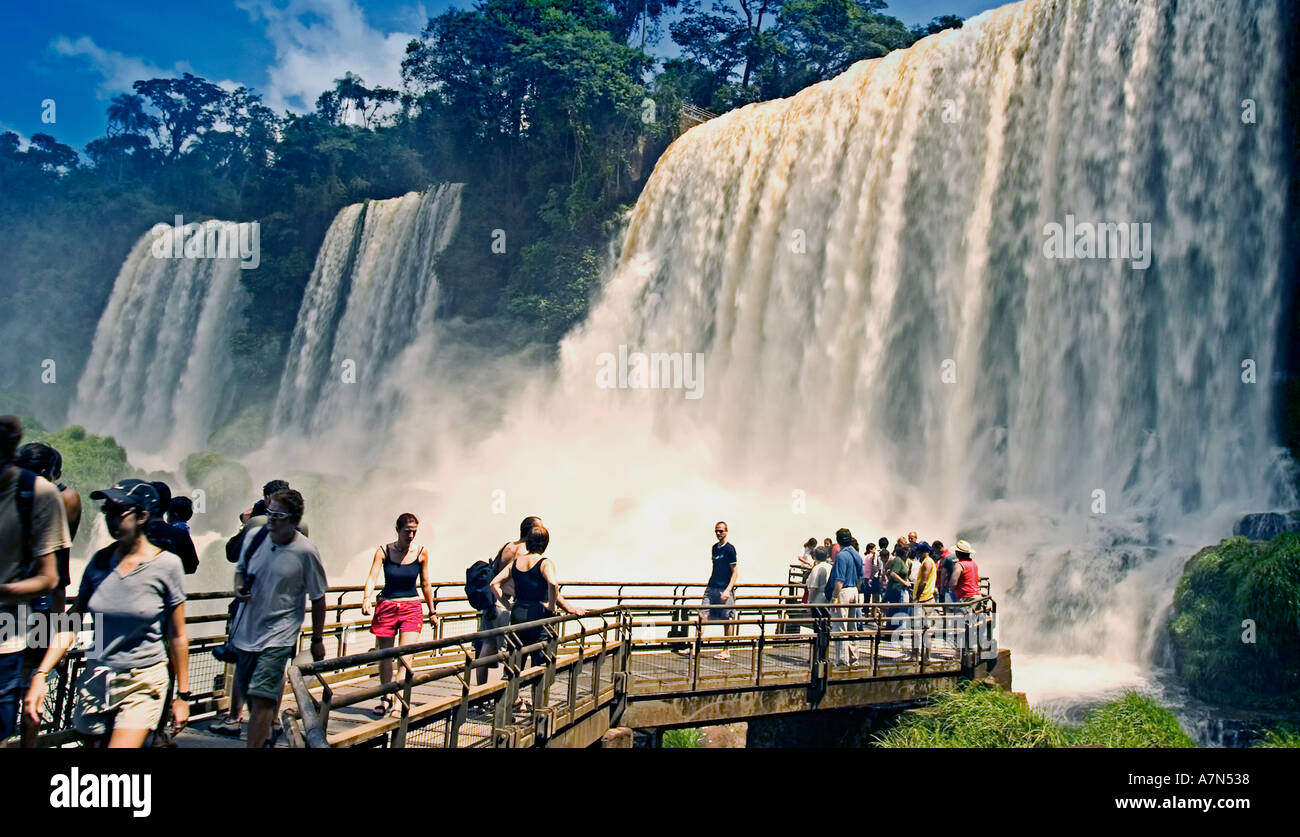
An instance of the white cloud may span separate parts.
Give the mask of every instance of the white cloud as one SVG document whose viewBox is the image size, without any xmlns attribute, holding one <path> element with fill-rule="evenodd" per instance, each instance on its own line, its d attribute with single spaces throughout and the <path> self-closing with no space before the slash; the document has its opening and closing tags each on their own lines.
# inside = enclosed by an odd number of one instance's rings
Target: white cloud
<svg viewBox="0 0 1300 837">
<path fill-rule="evenodd" d="M 99 99 L 108 99 L 119 93 L 132 91 L 133 82 L 144 79 L 178 77 L 186 72 L 200 76 L 188 61 L 178 61 L 170 68 L 160 67 L 144 59 L 100 47 L 93 39 L 87 36 L 82 36 L 74 40 L 63 35 L 50 42 L 49 49 L 60 55 L 85 61 L 93 72 L 100 76 L 101 80 L 96 92 Z M 226 79 L 212 82 L 229 92 L 242 85 L 237 82 Z"/>
<path fill-rule="evenodd" d="M 73 40 L 61 35 L 50 43 L 50 49 L 60 55 L 84 60 L 101 79 L 97 92 L 98 98 L 105 99 L 122 92 L 131 92 L 133 82 L 142 79 L 177 76 L 184 72 L 194 72 L 187 62 L 179 62 L 171 69 L 161 68 L 143 59 L 100 47 L 89 36 L 82 36 Z"/>
<path fill-rule="evenodd" d="M 267 38 L 275 48 L 276 62 L 268 69 L 264 101 L 275 110 L 310 111 L 320 93 L 332 87 L 335 79 L 350 71 L 362 77 L 368 86 L 400 87 L 400 66 L 408 42 L 416 36 L 424 21 L 423 6 L 416 6 L 399 18 L 412 26 L 412 31 L 383 32 L 369 25 L 355 0 L 291 0 L 281 9 L 271 0 L 238 0 L 236 5 L 248 12 L 253 21 L 265 21 Z"/>
</svg>

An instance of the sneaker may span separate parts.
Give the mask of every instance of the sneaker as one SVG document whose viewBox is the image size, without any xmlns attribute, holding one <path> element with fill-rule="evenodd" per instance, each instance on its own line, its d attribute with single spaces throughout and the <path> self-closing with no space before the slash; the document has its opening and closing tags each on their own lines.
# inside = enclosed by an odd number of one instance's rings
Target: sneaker
<svg viewBox="0 0 1300 837">
<path fill-rule="evenodd" d="M 207 728 L 208 731 L 220 735 L 232 737 L 240 737 L 242 732 L 241 723 L 238 721 L 232 721 L 228 718 L 224 718 L 212 722 Z"/>
</svg>

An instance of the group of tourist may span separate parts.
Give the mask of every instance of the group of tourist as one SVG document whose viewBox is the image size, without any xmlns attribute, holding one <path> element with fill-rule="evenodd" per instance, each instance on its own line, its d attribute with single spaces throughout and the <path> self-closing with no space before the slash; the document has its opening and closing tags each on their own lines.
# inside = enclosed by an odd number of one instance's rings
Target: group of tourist
<svg viewBox="0 0 1300 837">
<path fill-rule="evenodd" d="M 958 540 L 953 550 L 947 549 L 941 541 L 928 542 L 919 540 L 916 531 L 897 537 L 891 550 L 889 539 L 882 536 L 863 551 L 849 529 L 841 528 L 836 533 L 834 542 L 828 537 L 819 545 L 815 537 L 808 539 L 796 559 L 804 571 L 805 603 L 834 605 L 837 633 L 865 629 L 861 603 L 890 603 L 898 606 L 885 609 L 886 630 L 895 631 L 928 615 L 924 606 L 972 600 L 981 596 L 979 568 L 972 557 L 974 551 L 966 540 Z M 836 640 L 835 657 L 840 664 L 857 664 L 857 650 L 847 640 Z M 915 645 L 909 656 L 917 654 Z"/>
<path fill-rule="evenodd" d="M 57 449 L 37 443 L 20 446 L 24 429 L 16 416 L 0 416 L 0 727 L 0 747 L 17 732 L 22 747 L 35 745 L 52 675 L 65 661 L 86 616 L 93 622 L 93 642 L 72 691 L 74 728 L 93 746 L 130 747 L 165 744 L 188 723 L 190 701 L 184 577 L 199 565 L 188 527 L 194 508 L 188 497 L 174 497 L 166 483 L 127 479 L 89 495 L 99 502 L 112 543 L 94 553 L 82 575 L 73 604 L 66 608 L 70 549 L 83 517 L 80 495 L 58 482 L 63 465 Z M 240 736 L 247 706 L 247 746 L 274 746 L 287 667 L 296 655 L 309 602 L 311 659 L 323 660 L 327 580 L 318 549 L 307 537 L 304 498 L 283 479 L 264 484 L 262 498 L 239 514 L 240 528 L 225 544 L 235 592 L 227 626 L 226 659 L 235 663 L 229 711 L 208 728 L 215 733 Z M 908 608 L 979 597 L 979 573 L 969 543 L 960 539 L 953 550 L 909 536 L 860 546 L 847 528 L 820 544 L 811 537 L 798 558 L 805 570 L 806 602 L 834 606 L 837 634 L 862 627 L 861 603 L 894 603 L 887 615 L 895 628 Z M 478 613 L 475 678 L 482 685 L 502 660 L 506 626 L 533 623 L 561 612 L 580 617 L 586 612 L 564 598 L 548 548 L 551 535 L 538 516 L 522 520 L 517 538 L 502 545 L 492 560 L 476 562 L 467 572 L 466 597 Z M 375 548 L 361 604 L 379 649 L 416 643 L 425 622 L 438 627 L 427 548 L 419 542 L 420 521 L 409 511 L 396 518 L 394 539 Z M 738 563 L 725 521 L 715 523 L 710 576 L 700 604 L 703 621 L 723 623 L 726 636 L 734 636 Z M 534 626 L 514 632 L 533 666 L 544 661 L 544 627 Z M 858 654 L 848 641 L 836 639 L 836 657 L 852 663 Z M 393 694 L 372 709 L 377 716 L 402 712 Z M 393 682 L 393 658 L 378 667 L 382 684 Z M 730 659 L 726 647 L 716 657 Z"/>
<path fill-rule="evenodd" d="M 112 543 L 95 552 L 81 576 L 74 603 L 65 610 L 71 544 L 83 516 L 78 493 L 58 484 L 62 465 L 58 450 L 38 443 L 20 447 L 24 427 L 16 416 L 0 416 L 0 637 L 0 748 L 20 729 L 19 746 L 35 746 L 53 672 L 64 664 L 86 616 L 91 620 L 93 639 L 71 693 L 73 726 L 90 746 L 128 748 L 164 744 L 188 722 L 190 700 L 184 576 L 197 570 L 198 560 L 188 527 L 194 508 L 188 498 L 173 498 L 166 483 L 127 479 L 89 495 L 99 502 Z M 305 510 L 302 495 L 276 480 L 257 508 L 263 523 L 239 551 L 234 576 L 239 615 L 230 628 L 239 698 L 231 710 L 238 715 L 246 698 L 250 709 L 248 746 L 261 747 L 269 740 L 288 662 L 295 653 L 308 599 L 312 604 L 311 654 L 322 660 L 326 579 L 317 550 L 298 528 Z"/>
</svg>

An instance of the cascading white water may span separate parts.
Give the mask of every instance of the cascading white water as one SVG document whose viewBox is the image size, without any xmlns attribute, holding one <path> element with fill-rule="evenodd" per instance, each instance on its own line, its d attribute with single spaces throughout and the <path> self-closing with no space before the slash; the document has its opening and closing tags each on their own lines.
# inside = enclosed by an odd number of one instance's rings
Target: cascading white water
<svg viewBox="0 0 1300 837">
<path fill-rule="evenodd" d="M 434 347 L 433 316 L 437 301 L 436 259 L 454 235 L 459 213 L 462 184 L 443 184 L 424 192 L 344 207 L 332 222 L 322 245 L 301 306 L 274 412 L 274 429 L 317 435 L 340 427 L 381 433 L 403 407 L 402 390 L 417 383 L 420 371 L 428 367 Z"/>
<path fill-rule="evenodd" d="M 814 489 L 873 522 L 904 530 L 923 520 L 950 544 L 958 529 L 979 538 L 996 585 L 1009 594 L 1006 625 L 1023 648 L 1063 653 L 1137 654 L 1189 544 L 1229 533 L 1203 527 L 1206 518 L 1270 507 L 1281 483 L 1271 419 L 1286 187 L 1281 105 L 1284 29 L 1274 2 L 1027 0 L 989 13 L 786 99 L 742 108 L 691 130 L 663 154 L 631 217 L 618 267 L 588 320 L 564 345 L 563 379 L 569 402 L 588 400 L 598 354 L 618 350 L 705 353 L 704 396 L 693 402 L 672 391 L 652 399 L 661 438 L 699 443 L 727 471 Z M 1066 260 L 1047 258 L 1048 224 L 1069 222 L 1149 223 L 1152 259 Z"/>
<path fill-rule="evenodd" d="M 370 456 L 411 470 L 409 482 L 383 475 L 348 500 L 349 527 L 383 534 L 399 509 L 424 514 L 438 574 L 453 575 L 473 556 L 489 557 L 523 514 L 543 515 L 561 579 L 705 579 L 713 521 L 726 519 L 741 556 L 741 581 L 778 581 L 801 542 L 848 524 L 862 540 L 918 529 L 928 539 L 969 537 L 1001 603 L 1004 643 L 1018 650 L 1017 672 L 1072 695 L 1140 678 L 1153 631 L 1186 556 L 1228 533 L 1235 515 L 1291 502 L 1271 427 L 1287 172 L 1282 128 L 1283 10 L 1277 1 L 1024 0 L 781 100 L 745 107 L 690 130 L 665 152 L 631 214 L 616 265 L 587 321 L 562 343 L 558 377 L 541 371 L 513 380 L 503 419 L 471 444 L 428 433 L 426 457 Z M 352 207 L 336 220 L 313 277 L 278 411 L 282 424 L 336 423 L 345 410 L 371 410 L 359 386 L 351 403 L 335 381 L 352 326 L 330 329 L 346 281 L 375 240 L 402 241 Z M 1049 224 L 1148 224 L 1150 231 L 1124 259 L 1049 259 Z M 612 361 L 634 352 L 703 354 L 704 371 L 695 388 L 625 389 L 633 374 L 605 375 Z M 1086 664 L 1024 666 L 1026 657 L 1089 657 Z M 391 245 L 377 249 L 390 273 L 410 259 Z M 351 290 L 347 309 L 394 311 Z M 409 290 L 401 308 L 422 310 L 429 301 Z"/>
<path fill-rule="evenodd" d="M 161 257 L 153 252 L 156 242 L 177 233 L 177 228 L 159 223 L 137 241 L 120 269 L 106 308 L 99 321 L 87 364 L 78 384 L 77 397 L 69 412 L 69 421 L 85 425 L 91 432 L 113 436 L 133 451 L 133 462 L 148 465 L 151 458 L 166 463 L 205 447 L 209 436 L 228 412 L 232 368 L 228 343 L 245 299 L 240 284 L 240 258 Z M 211 221 L 183 227 L 185 240 L 197 242 L 224 240 L 233 247 L 240 239 L 240 226 L 233 222 Z"/>
</svg>

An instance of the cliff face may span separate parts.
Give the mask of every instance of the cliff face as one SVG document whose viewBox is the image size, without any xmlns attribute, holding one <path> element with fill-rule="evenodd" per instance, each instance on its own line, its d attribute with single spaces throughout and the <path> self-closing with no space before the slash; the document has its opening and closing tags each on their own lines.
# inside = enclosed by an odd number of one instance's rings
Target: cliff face
<svg viewBox="0 0 1300 837">
<path fill-rule="evenodd" d="M 1300 532 L 1284 531 L 1265 543 L 1237 536 L 1200 551 L 1188 561 L 1176 593 L 1167 628 L 1175 669 L 1198 698 L 1221 705 L 1241 707 L 1300 708 L 1300 599 Z"/>
</svg>

